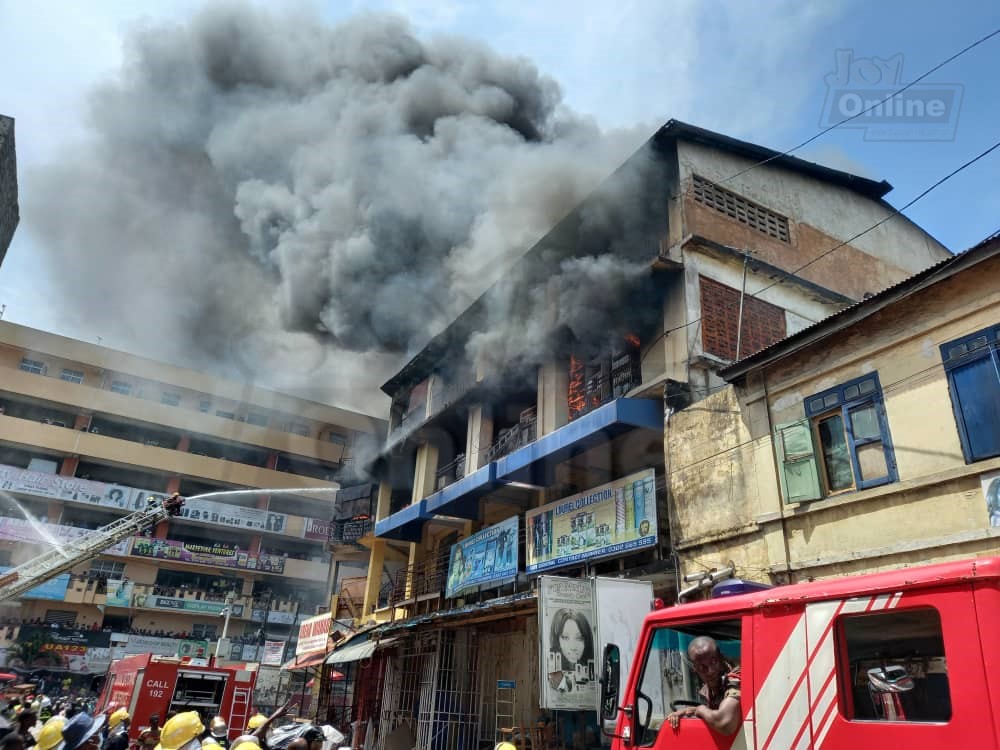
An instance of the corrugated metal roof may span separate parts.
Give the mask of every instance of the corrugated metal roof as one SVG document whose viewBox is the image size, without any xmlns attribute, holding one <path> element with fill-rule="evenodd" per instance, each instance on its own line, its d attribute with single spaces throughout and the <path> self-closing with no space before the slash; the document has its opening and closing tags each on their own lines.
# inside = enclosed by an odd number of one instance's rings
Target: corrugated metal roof
<svg viewBox="0 0 1000 750">
<path fill-rule="evenodd" d="M 719 375 L 728 381 L 739 378 L 750 370 L 781 358 L 847 327 L 871 315 L 908 294 L 932 283 L 937 283 L 965 268 L 976 264 L 1000 252 L 1000 230 L 967 250 L 938 262 L 919 272 L 898 282 L 867 298 L 846 307 L 831 315 L 720 370 Z"/>
</svg>

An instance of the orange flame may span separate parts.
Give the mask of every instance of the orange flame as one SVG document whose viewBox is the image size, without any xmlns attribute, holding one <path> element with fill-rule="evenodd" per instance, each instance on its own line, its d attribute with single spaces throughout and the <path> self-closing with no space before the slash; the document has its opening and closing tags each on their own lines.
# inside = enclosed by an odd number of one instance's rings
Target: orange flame
<svg viewBox="0 0 1000 750">
<path fill-rule="evenodd" d="M 584 410 L 586 403 L 584 378 L 585 372 L 584 363 L 575 357 L 571 356 L 569 369 L 568 402 L 569 419 L 573 420 Z"/>
</svg>

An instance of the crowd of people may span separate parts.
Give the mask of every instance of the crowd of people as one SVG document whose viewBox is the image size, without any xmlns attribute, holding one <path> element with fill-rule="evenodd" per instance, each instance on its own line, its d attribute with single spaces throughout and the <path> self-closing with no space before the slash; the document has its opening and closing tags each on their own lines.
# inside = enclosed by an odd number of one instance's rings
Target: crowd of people
<svg viewBox="0 0 1000 750">
<path fill-rule="evenodd" d="M 276 722 L 288 713 L 289 703 L 268 716 L 257 714 L 251 717 L 239 737 L 230 741 L 231 732 L 225 718 L 217 716 L 208 721 L 197 711 L 169 712 L 161 728 L 159 715 L 154 714 L 138 733 L 130 732 L 131 718 L 128 709 L 113 703 L 100 713 L 95 713 L 93 705 L 73 700 L 53 700 L 49 697 L 28 695 L 20 699 L 11 700 L 0 714 L 0 750 L 327 750 L 345 738 L 335 730 L 297 722 L 276 728 Z"/>
<path fill-rule="evenodd" d="M 112 632 L 153 637 L 183 639 L 196 638 L 192 634 L 186 631 L 175 631 L 160 629 L 151 629 L 135 627 L 125 628 L 113 628 L 107 625 L 103 626 L 97 623 L 88 624 L 48 622 L 39 618 L 32 618 L 20 620 L 5 617 L 0 623 L 0 640 L 10 640 L 17 637 L 17 628 L 24 626 L 39 627 L 54 630 L 65 630 L 99 632 Z"/>
</svg>

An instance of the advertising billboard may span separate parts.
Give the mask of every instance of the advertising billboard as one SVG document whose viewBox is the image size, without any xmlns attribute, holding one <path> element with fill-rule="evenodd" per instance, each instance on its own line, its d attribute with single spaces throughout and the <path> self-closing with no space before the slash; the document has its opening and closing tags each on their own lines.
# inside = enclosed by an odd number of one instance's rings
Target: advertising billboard
<svg viewBox="0 0 1000 750">
<path fill-rule="evenodd" d="M 222 567 L 280 573 L 284 572 L 284 557 L 262 554 L 255 556 L 234 546 L 225 544 L 202 544 L 144 537 L 135 537 L 131 553 L 136 556 L 170 560 Z"/>
<path fill-rule="evenodd" d="M 648 469 L 526 512 L 527 540 L 527 572 L 535 573 L 576 564 L 586 560 L 615 555 L 655 545 L 657 541 L 657 526 L 654 469 Z"/>
<path fill-rule="evenodd" d="M 518 545 L 519 517 L 515 516 L 495 525 L 488 527 L 453 545 L 452 544 L 446 590 L 446 598 L 455 597 L 468 590 L 487 585 L 498 585 L 516 578 L 518 570 Z"/>
<path fill-rule="evenodd" d="M 596 653 L 595 621 L 592 582 L 588 579 L 573 579 L 544 576 L 539 580 L 539 631 L 541 650 L 539 663 L 541 668 L 540 691 L 541 707 L 554 710 L 594 710 L 598 700 L 598 657 Z"/>
</svg>

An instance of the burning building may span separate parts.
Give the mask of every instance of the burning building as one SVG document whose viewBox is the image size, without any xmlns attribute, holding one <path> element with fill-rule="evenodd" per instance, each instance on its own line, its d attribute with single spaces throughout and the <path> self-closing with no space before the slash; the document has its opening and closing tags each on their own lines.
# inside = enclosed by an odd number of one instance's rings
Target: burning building
<svg viewBox="0 0 1000 750">
<path fill-rule="evenodd" d="M 533 725 L 545 689 L 540 678 L 537 573 L 544 571 L 570 577 L 611 575 L 652 581 L 657 596 L 676 597 L 669 482 L 663 447 L 670 414 L 695 404 L 722 384 L 717 370 L 949 255 L 947 249 L 902 217 L 857 238 L 858 233 L 894 212 L 883 199 L 890 186 L 672 120 L 532 247 L 479 299 L 430 342 L 382 387 L 392 399 L 389 439 L 371 468 L 381 480 L 369 577 L 360 620 L 377 623 L 369 648 L 331 655 L 341 672 L 358 653 L 374 654 L 392 706 L 369 702 L 356 717 L 382 740 L 403 721 L 413 721 L 416 747 L 431 747 L 429 737 L 447 737 L 434 747 L 464 747 L 495 739 L 500 719 L 497 684 L 513 681 L 519 691 L 514 724 Z M 475 560 L 465 544 L 500 527 L 518 529 L 518 566 L 488 577 L 497 557 L 486 540 Z"/>
</svg>

